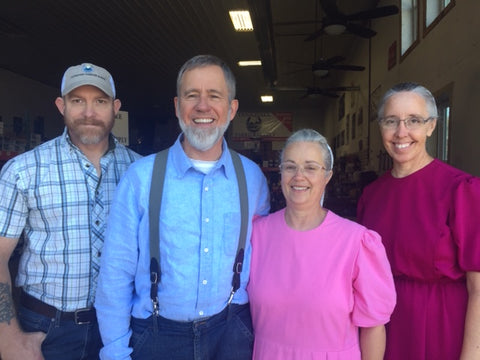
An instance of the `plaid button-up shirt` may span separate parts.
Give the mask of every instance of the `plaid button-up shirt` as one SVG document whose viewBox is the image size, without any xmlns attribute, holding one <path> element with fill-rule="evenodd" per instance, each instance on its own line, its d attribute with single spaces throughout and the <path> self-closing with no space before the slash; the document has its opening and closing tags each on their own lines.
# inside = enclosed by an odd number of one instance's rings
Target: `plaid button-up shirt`
<svg viewBox="0 0 480 360">
<path fill-rule="evenodd" d="M 109 149 L 100 160 L 101 176 L 98 176 L 94 166 L 69 139 L 66 129 L 62 135 L 12 159 L 3 167 L 0 176 L 0 236 L 10 238 L 18 238 L 23 234 L 24 245 L 20 261 L 16 285 L 23 286 L 26 292 L 63 311 L 72 311 L 76 309 L 92 306 L 94 300 L 99 260 L 103 243 L 103 236 L 112 198 L 119 180 L 130 164 L 141 156 L 111 138 Z"/>
</svg>

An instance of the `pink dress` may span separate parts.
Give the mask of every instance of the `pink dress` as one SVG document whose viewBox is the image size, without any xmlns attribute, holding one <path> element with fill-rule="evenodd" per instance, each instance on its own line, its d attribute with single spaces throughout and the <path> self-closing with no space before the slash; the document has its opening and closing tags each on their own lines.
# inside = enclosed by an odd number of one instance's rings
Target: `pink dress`
<svg viewBox="0 0 480 360">
<path fill-rule="evenodd" d="M 394 178 L 388 172 L 366 188 L 358 204 L 358 219 L 362 224 L 379 232 L 382 237 L 393 272 L 397 293 L 397 305 L 387 328 L 386 360 L 422 359 L 447 360 L 458 359 L 462 348 L 466 307 L 468 298 L 465 282 L 465 271 L 480 271 L 480 180 L 436 159 L 424 168 L 404 178 Z"/>
<path fill-rule="evenodd" d="M 321 225 L 313 230 L 301 232 L 288 227 L 284 219 L 284 209 L 265 217 L 257 219 L 253 225 L 251 272 L 248 288 L 255 338 L 253 359 L 270 360 L 312 360 L 321 359 L 352 360 L 361 358 L 358 333 L 358 327 L 372 327 L 388 322 L 395 303 L 395 292 L 389 264 L 378 234 L 329 211 Z"/>
</svg>

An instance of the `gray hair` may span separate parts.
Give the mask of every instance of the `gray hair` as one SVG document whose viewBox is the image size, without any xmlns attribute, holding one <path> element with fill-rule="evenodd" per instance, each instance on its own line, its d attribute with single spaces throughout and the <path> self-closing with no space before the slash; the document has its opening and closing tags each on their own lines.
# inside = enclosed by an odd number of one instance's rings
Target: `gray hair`
<svg viewBox="0 0 480 360">
<path fill-rule="evenodd" d="M 389 98 L 398 93 L 403 92 L 411 92 L 415 93 L 419 95 L 425 100 L 426 104 L 427 111 L 430 117 L 434 118 L 438 118 L 438 112 L 434 96 L 432 94 L 428 89 L 423 86 L 413 82 L 404 82 L 395 85 L 385 93 L 379 104 L 377 114 L 377 119 L 380 120 L 384 116 L 384 112 L 385 104 Z"/>
<path fill-rule="evenodd" d="M 219 66 L 222 70 L 227 84 L 228 92 L 228 98 L 229 102 L 235 99 L 236 93 L 236 81 L 233 73 L 228 65 L 224 61 L 217 57 L 213 55 L 198 55 L 186 61 L 180 69 L 178 73 L 177 80 L 177 96 L 180 96 L 180 91 L 181 85 L 185 72 L 198 68 L 209 66 Z"/>
<path fill-rule="evenodd" d="M 334 161 L 333 153 L 325 137 L 315 130 L 311 129 L 300 129 L 292 134 L 287 140 L 281 152 L 280 157 L 280 161 L 283 162 L 284 154 L 286 148 L 290 145 L 297 142 L 309 142 L 316 143 L 321 149 L 325 165 L 328 170 L 332 170 Z"/>
</svg>

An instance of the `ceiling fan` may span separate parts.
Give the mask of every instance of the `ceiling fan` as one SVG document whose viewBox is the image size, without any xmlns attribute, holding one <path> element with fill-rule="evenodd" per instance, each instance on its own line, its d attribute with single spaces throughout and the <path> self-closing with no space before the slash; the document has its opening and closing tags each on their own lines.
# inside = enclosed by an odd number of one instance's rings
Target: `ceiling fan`
<svg viewBox="0 0 480 360">
<path fill-rule="evenodd" d="M 315 62 L 307 68 L 297 70 L 289 73 L 289 74 L 302 71 L 306 71 L 310 68 L 312 72 L 315 76 L 323 78 L 328 75 L 330 70 L 351 71 L 365 71 L 365 66 L 354 65 L 338 64 L 346 60 L 343 56 L 335 56 L 325 59 L 322 58 Z M 301 65 L 307 65 L 306 63 Z"/>
<path fill-rule="evenodd" d="M 333 98 L 337 98 L 340 96 L 337 92 L 354 91 L 358 91 L 361 89 L 357 86 L 345 86 L 324 88 L 316 87 L 315 86 L 311 87 L 310 86 L 304 87 L 286 87 L 278 86 L 273 88 L 273 90 L 280 91 L 303 92 L 305 94 L 300 98 L 312 98 L 318 96 L 324 96 Z"/>
<path fill-rule="evenodd" d="M 398 14 L 399 10 L 397 6 L 393 5 L 385 6 L 362 11 L 347 15 L 340 12 L 337 6 L 336 0 L 319 0 L 321 6 L 326 15 L 322 20 L 322 26 L 316 31 L 307 36 L 306 41 L 310 41 L 314 40 L 324 33 L 331 35 L 338 35 L 343 33 L 346 31 L 364 38 L 370 38 L 376 35 L 376 32 L 365 26 L 352 22 L 353 21 L 374 19 Z"/>
</svg>

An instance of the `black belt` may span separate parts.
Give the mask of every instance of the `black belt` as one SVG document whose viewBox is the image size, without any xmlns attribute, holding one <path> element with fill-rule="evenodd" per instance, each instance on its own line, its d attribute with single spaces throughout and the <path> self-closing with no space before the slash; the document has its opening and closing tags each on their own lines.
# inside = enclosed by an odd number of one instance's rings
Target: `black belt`
<svg viewBox="0 0 480 360">
<path fill-rule="evenodd" d="M 22 290 L 20 298 L 20 302 L 25 308 L 49 318 L 56 318 L 58 313 L 60 316 L 60 320 L 68 320 L 73 321 L 77 324 L 88 324 L 92 322 L 96 322 L 96 313 L 95 308 L 78 309 L 72 312 L 64 312 L 59 310 L 52 306 L 45 303 L 26 293 Z"/>
</svg>

